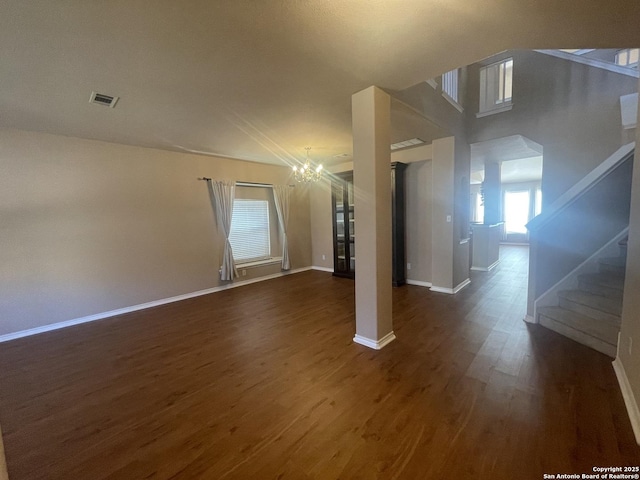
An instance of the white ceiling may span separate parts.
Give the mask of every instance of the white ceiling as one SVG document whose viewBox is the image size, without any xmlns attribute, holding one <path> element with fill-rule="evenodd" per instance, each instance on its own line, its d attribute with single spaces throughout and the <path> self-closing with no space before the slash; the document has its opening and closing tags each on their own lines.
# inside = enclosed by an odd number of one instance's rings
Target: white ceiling
<svg viewBox="0 0 640 480">
<path fill-rule="evenodd" d="M 181 151 L 190 151 L 274 163 L 305 157 L 304 146 L 312 146 L 311 158 L 325 161 L 351 151 L 351 94 L 372 85 L 399 91 L 458 66 L 469 64 L 501 50 L 515 48 L 623 47 L 640 45 L 640 3 L 636 0 L 589 0 L 517 2 L 510 0 L 305 0 L 217 0 L 155 0 L 3 0 L 0 7 L 0 128 L 24 129 Z M 121 97 L 115 110 L 87 103 L 92 90 Z M 417 137 L 404 126 L 414 123 L 406 110 L 395 115 L 405 123 L 394 127 L 392 142 Z"/>
</svg>

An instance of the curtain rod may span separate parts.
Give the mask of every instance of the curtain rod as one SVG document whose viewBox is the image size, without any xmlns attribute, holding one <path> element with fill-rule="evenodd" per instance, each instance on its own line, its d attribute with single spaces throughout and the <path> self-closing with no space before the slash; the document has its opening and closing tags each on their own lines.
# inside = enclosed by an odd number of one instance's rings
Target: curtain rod
<svg viewBox="0 0 640 480">
<path fill-rule="evenodd" d="M 236 186 L 251 187 L 258 187 L 273 188 L 273 184 L 260 183 L 250 182 L 238 182 L 234 182 Z M 206 177 L 202 177 L 197 179 L 200 180 L 210 181 L 213 179 Z M 287 185 L 293 188 L 296 186 L 294 185 Z"/>
</svg>

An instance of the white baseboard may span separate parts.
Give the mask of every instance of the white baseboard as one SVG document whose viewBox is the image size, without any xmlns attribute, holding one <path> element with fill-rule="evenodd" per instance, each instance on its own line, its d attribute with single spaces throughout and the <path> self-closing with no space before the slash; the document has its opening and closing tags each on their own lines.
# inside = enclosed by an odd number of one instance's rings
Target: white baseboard
<svg viewBox="0 0 640 480">
<path fill-rule="evenodd" d="M 397 338 L 392 330 L 391 332 L 386 335 L 379 340 L 373 340 L 366 337 L 361 336 L 357 334 L 355 335 L 353 340 L 354 342 L 368 347 L 373 349 L 380 350 Z"/>
<path fill-rule="evenodd" d="M 533 315 L 526 315 L 525 316 L 523 319 L 524 322 L 533 324 L 538 323 Z"/>
<path fill-rule="evenodd" d="M 471 269 L 473 271 L 477 271 L 488 272 L 490 271 L 497 266 L 500 262 L 500 260 L 498 260 L 495 262 L 487 267 L 478 267 L 472 266 Z"/>
<path fill-rule="evenodd" d="M 332 268 L 317 266 L 312 266 L 311 269 L 314 270 L 322 271 L 332 273 L 334 272 L 334 269 Z"/>
<path fill-rule="evenodd" d="M 623 365 L 618 356 L 613 362 L 613 367 L 616 374 L 631 423 L 635 437 L 636 441 L 640 446 L 640 410 L 637 402 L 635 398 L 630 384 Z"/>
<path fill-rule="evenodd" d="M 406 282 L 407 284 L 412 285 L 420 286 L 424 287 L 428 287 L 428 288 L 432 287 L 432 283 L 430 282 L 426 282 L 422 281 L 414 280 L 407 279 Z"/>
<path fill-rule="evenodd" d="M 466 279 L 457 286 L 453 288 L 442 287 L 436 286 L 431 286 L 429 290 L 440 293 L 453 294 L 455 294 L 471 283 L 470 279 Z"/>
<path fill-rule="evenodd" d="M 100 313 L 78 318 L 33 328 L 7 334 L 0 335 L 0 343 L 42 333 L 60 329 L 80 324 L 87 323 L 120 315 L 192 298 L 242 286 L 309 270 L 313 267 L 304 267 L 296 269 L 264 276 L 257 278 L 231 283 L 211 288 L 145 303 Z"/>
</svg>

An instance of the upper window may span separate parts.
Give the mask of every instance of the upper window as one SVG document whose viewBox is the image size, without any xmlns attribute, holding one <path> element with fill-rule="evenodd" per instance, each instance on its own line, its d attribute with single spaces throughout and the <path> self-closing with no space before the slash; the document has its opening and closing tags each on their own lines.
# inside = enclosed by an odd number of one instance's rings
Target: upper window
<svg viewBox="0 0 640 480">
<path fill-rule="evenodd" d="M 455 69 L 442 75 L 442 90 L 449 98 L 457 103 L 459 102 L 458 95 L 458 69 Z"/>
<path fill-rule="evenodd" d="M 632 49 L 626 49 L 618 51 L 616 55 L 616 64 L 622 66 L 634 68 L 638 68 L 638 64 L 640 59 L 640 48 L 634 48 Z"/>
<path fill-rule="evenodd" d="M 243 199 L 235 199 L 234 203 L 231 228 L 229 239 L 232 247 L 234 260 L 239 263 L 263 260 L 270 257 L 271 247 L 269 216 L 269 202 L 265 200 Z"/>
<path fill-rule="evenodd" d="M 479 115 L 494 113 L 510 109 L 512 102 L 513 64 L 513 59 L 509 58 L 500 62 L 484 67 L 480 68 L 480 96 Z"/>
</svg>

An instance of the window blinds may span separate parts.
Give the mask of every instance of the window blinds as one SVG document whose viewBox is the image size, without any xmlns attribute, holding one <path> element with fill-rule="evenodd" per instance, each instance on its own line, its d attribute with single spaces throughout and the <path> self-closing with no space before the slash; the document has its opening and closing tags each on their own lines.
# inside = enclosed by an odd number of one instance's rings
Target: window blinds
<svg viewBox="0 0 640 480">
<path fill-rule="evenodd" d="M 236 199 L 234 202 L 231 229 L 229 240 L 232 246 L 234 260 L 239 263 L 262 260 L 270 257 L 271 248 L 270 243 L 269 214 L 269 202 L 264 200 Z"/>
</svg>

